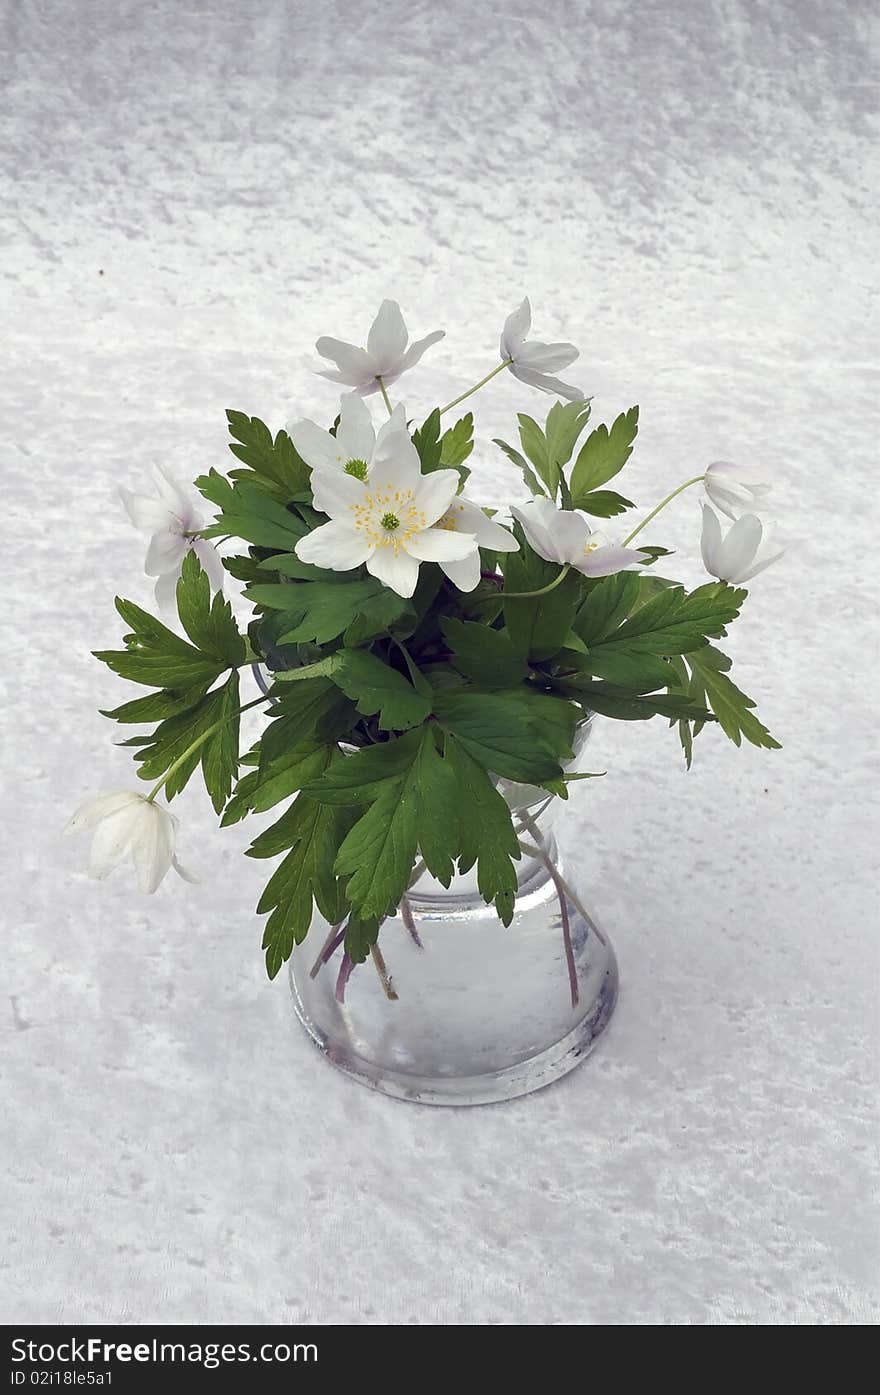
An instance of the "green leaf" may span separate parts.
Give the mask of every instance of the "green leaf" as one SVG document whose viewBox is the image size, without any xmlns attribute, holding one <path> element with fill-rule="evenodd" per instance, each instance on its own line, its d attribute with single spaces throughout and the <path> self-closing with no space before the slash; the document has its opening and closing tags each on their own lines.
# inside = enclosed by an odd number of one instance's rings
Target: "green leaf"
<svg viewBox="0 0 880 1395">
<path fill-rule="evenodd" d="M 213 727 L 218 727 L 175 771 L 163 789 L 169 801 L 183 789 L 201 762 L 206 788 L 218 813 L 222 807 L 231 789 L 238 762 L 239 695 L 238 674 L 234 671 L 222 686 L 206 695 L 193 707 L 164 719 L 150 736 L 139 738 L 140 748 L 133 758 L 140 765 L 139 774 L 144 780 L 157 781 L 195 743 Z"/>
<path fill-rule="evenodd" d="M 229 665 L 225 661 L 202 653 L 134 603 L 116 597 L 116 609 L 133 632 L 126 638 L 127 649 L 119 651 L 94 651 L 94 656 L 123 678 L 150 687 L 183 690 L 209 687 Z"/>
<path fill-rule="evenodd" d="M 504 613 L 507 630 L 514 648 L 523 656 L 536 661 L 546 660 L 558 652 L 572 627 L 582 583 L 578 574 L 572 570 L 552 591 L 533 599 L 514 598 L 504 602 Z M 513 531 L 520 546 L 520 552 L 506 554 L 503 561 L 505 590 L 517 592 L 532 592 L 546 586 L 559 576 L 560 566 L 540 558 L 527 543 L 519 523 L 515 523 Z"/>
<path fill-rule="evenodd" d="M 473 429 L 474 423 L 473 414 L 469 412 L 443 434 L 440 444 L 440 462 L 442 466 L 456 468 L 462 465 L 473 451 Z"/>
<path fill-rule="evenodd" d="M 726 627 L 737 615 L 748 592 L 733 588 L 722 582 L 712 582 L 698 588 L 688 595 L 681 586 L 666 587 L 639 608 L 614 631 L 589 647 L 591 655 L 607 652 L 610 647 L 620 646 L 631 651 L 664 655 L 683 654 L 705 646 L 709 638 L 726 635 Z"/>
<path fill-rule="evenodd" d="M 102 715 L 121 723 L 153 723 L 185 712 L 196 706 L 205 697 L 206 687 L 200 686 L 189 690 L 165 689 L 128 702 L 112 710 L 102 710 Z"/>
<path fill-rule="evenodd" d="M 235 439 L 230 445 L 231 452 L 262 481 L 267 483 L 290 498 L 309 489 L 310 469 L 298 454 L 286 432 L 281 430 L 275 438 L 261 420 L 236 411 L 227 410 L 230 435 Z M 240 477 L 244 472 L 236 471 L 233 476 Z"/>
<path fill-rule="evenodd" d="M 493 443 L 500 448 L 520 471 L 527 487 L 533 495 L 546 497 L 547 492 L 539 481 L 525 457 L 507 443 L 498 438 L 493 438 Z"/>
<path fill-rule="evenodd" d="M 275 826 L 258 837 L 248 851 L 249 855 L 259 857 L 274 856 L 285 847 L 290 849 L 271 877 L 257 907 L 257 914 L 269 914 L 262 941 L 269 978 L 273 978 L 290 955 L 295 943 L 301 943 L 309 932 L 315 904 L 330 924 L 339 924 L 346 915 L 344 888 L 332 871 L 339 848 L 352 819 L 351 811 L 317 803 L 301 793 Z"/>
<path fill-rule="evenodd" d="M 483 693 L 468 689 L 439 693 L 434 698 L 434 713 L 441 727 L 456 738 L 461 746 L 488 771 L 515 781 L 535 784 L 561 777 L 561 761 L 570 758 L 577 713 L 571 703 L 523 688 L 511 691 Z"/>
<path fill-rule="evenodd" d="M 420 459 L 422 473 L 426 474 L 441 468 L 442 460 L 442 446 L 440 438 L 440 410 L 435 408 L 420 428 L 413 432 L 412 439 Z"/>
<path fill-rule="evenodd" d="M 244 579 L 249 583 L 260 583 L 264 581 L 266 572 L 272 572 L 298 580 L 321 580 L 329 583 L 344 584 L 344 574 L 301 561 L 294 553 L 276 553 L 259 563 L 256 575 L 249 575 Z"/>
<path fill-rule="evenodd" d="M 705 693 L 710 706 L 723 730 L 736 746 L 740 746 L 743 737 L 753 745 L 769 749 L 781 749 L 780 743 L 775 740 L 753 712 L 755 703 L 740 690 L 727 675 L 732 661 L 712 645 L 688 654 L 687 662 L 698 684 L 697 691 Z"/>
<path fill-rule="evenodd" d="M 546 438 L 538 423 L 526 414 L 517 414 L 522 449 L 546 487 L 549 495 L 555 497 L 558 485 L 559 467 L 557 462 L 550 452 Z"/>
<path fill-rule="evenodd" d="M 617 417 L 610 430 L 603 424 L 593 430 L 579 452 L 571 473 L 570 486 L 575 508 L 583 507 L 581 500 L 619 473 L 629 458 L 638 428 L 639 408 L 635 406 Z"/>
<path fill-rule="evenodd" d="M 590 589 L 575 618 L 573 627 L 578 636 L 588 645 L 598 642 L 613 632 L 634 609 L 639 599 L 641 590 L 640 579 L 637 573 L 624 571 L 595 581 Z"/>
<path fill-rule="evenodd" d="M 487 903 L 494 900 L 499 919 L 508 926 L 513 917 L 517 880 L 513 863 L 521 855 L 508 806 L 482 767 L 456 739 L 450 736 L 446 743 L 446 760 L 454 773 L 458 795 L 460 853 L 459 870 L 464 873 L 477 864 L 479 891 Z"/>
<path fill-rule="evenodd" d="M 233 671 L 220 691 L 221 697 L 217 719 L 220 725 L 206 740 L 200 752 L 204 782 L 216 813 L 220 813 L 229 797 L 237 774 L 240 736 L 240 721 L 239 674 Z"/>
<path fill-rule="evenodd" d="M 288 612 L 295 623 L 290 630 L 280 636 L 279 644 L 288 644 L 311 641 L 323 644 L 341 635 L 358 616 L 364 616 L 380 633 L 403 614 L 408 603 L 369 575 L 337 583 L 315 582 L 284 583 L 250 586 L 245 591 L 246 597 L 256 604 Z"/>
<path fill-rule="evenodd" d="M 309 796 L 334 805 L 363 805 L 377 799 L 385 786 L 398 780 L 409 771 L 418 753 L 423 734 L 416 729 L 384 743 L 362 747 L 347 755 L 339 754 L 321 778 L 305 788 Z"/>
<path fill-rule="evenodd" d="M 570 460 L 574 447 L 590 416 L 591 404 L 583 399 L 572 402 L 557 402 L 551 407 L 545 423 L 544 434 L 546 439 L 548 456 L 555 462 L 560 471 Z"/>
<path fill-rule="evenodd" d="M 365 715 L 378 714 L 378 725 L 381 730 L 405 731 L 422 723 L 430 713 L 431 701 L 417 691 L 403 675 L 376 656 L 363 650 L 348 649 L 334 656 L 336 662 L 330 677 L 357 705 L 358 711 Z"/>
<path fill-rule="evenodd" d="M 318 778 L 327 767 L 335 750 L 335 745 L 319 744 L 312 740 L 281 752 L 271 760 L 261 764 L 258 769 L 249 771 L 238 783 L 234 794 L 227 805 L 221 821 L 223 827 L 238 822 L 248 814 L 265 812 Z"/>
<path fill-rule="evenodd" d="M 344 949 L 354 963 L 363 963 L 369 955 L 371 947 L 377 943 L 381 921 L 377 918 L 363 919 L 352 912 L 349 916 L 345 927 Z"/>
<path fill-rule="evenodd" d="M 234 536 L 255 546 L 280 549 L 286 554 L 292 554 L 298 541 L 309 532 L 309 526 L 296 514 L 255 484 L 238 481 L 232 484 L 214 469 L 196 480 L 196 485 L 204 495 L 221 510 L 216 522 L 202 531 L 204 537 Z"/>
<path fill-rule="evenodd" d="M 353 826 L 340 847 L 334 868 L 339 876 L 349 876 L 346 888 L 347 898 L 361 917 L 384 917 L 396 908 L 409 883 L 418 845 L 419 790 L 415 766 L 411 767 L 400 780 L 384 782 L 375 800 Z"/>
<path fill-rule="evenodd" d="M 176 590 L 177 607 L 182 626 L 193 643 L 200 651 L 228 667 L 239 667 L 245 662 L 246 646 L 233 617 L 230 604 L 219 591 L 212 599 L 209 581 L 195 553 L 191 551 L 185 557 Z"/>
<path fill-rule="evenodd" d="M 509 688 L 526 678 L 526 665 L 523 655 L 515 650 L 509 635 L 505 630 L 497 630 L 485 625 L 473 622 L 463 622 L 451 617 L 442 617 L 440 621 L 441 630 L 453 655 L 453 666 L 475 683 L 486 688 Z"/>
<path fill-rule="evenodd" d="M 634 507 L 633 502 L 616 492 L 601 490 L 587 493 L 579 496 L 576 501 L 572 500 L 572 506 L 596 517 L 609 518 L 624 512 L 628 509 Z"/>
<path fill-rule="evenodd" d="M 687 718 L 702 721 L 712 720 L 711 715 L 702 704 L 698 703 L 687 694 L 672 692 L 664 694 L 637 695 L 626 689 L 610 683 L 592 682 L 584 680 L 563 680 L 556 685 L 566 694 L 577 697 L 586 709 L 618 720 L 646 720 L 658 715 L 674 718 Z"/>
</svg>

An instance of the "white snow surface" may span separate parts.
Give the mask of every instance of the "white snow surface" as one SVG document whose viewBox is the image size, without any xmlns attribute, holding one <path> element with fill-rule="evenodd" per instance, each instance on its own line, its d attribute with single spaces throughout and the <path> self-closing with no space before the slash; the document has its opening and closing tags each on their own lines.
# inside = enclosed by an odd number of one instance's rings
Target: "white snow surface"
<svg viewBox="0 0 880 1395">
<path fill-rule="evenodd" d="M 866 0 L 495 2 L 213 0 L 8 0 L 2 12 L 2 309 L 4 988 L 0 1005 L 4 1107 L 0 1310 L 6 1322 L 634 1325 L 868 1324 L 877 1320 L 877 1010 L 876 439 L 876 9 Z M 254 909 L 267 865 L 241 857 L 252 829 L 219 831 L 195 781 L 180 801 L 183 858 L 203 874 L 199 888 L 170 879 L 148 900 L 123 872 L 99 887 L 84 877 L 85 844 L 59 838 L 68 813 L 92 792 L 133 782 L 120 731 L 96 713 L 135 694 L 89 656 L 120 638 L 114 593 L 150 604 L 142 547 L 115 493 L 156 459 L 189 476 L 228 464 L 224 408 L 242 408 L 280 426 L 293 415 L 333 416 L 334 388 L 309 371 L 319 334 L 360 341 L 382 297 L 398 298 L 414 336 L 444 326 L 448 336 L 405 381 L 407 410 L 419 417 L 491 368 L 504 315 L 528 292 L 537 336 L 577 342 L 582 359 L 564 375 L 593 393 L 599 421 L 640 402 L 641 430 L 626 489 L 645 506 L 716 458 L 746 462 L 771 483 L 788 557 L 757 580 L 730 642 L 736 675 L 785 750 L 737 750 L 716 730 L 701 735 L 689 775 L 664 723 L 599 723 L 590 759 L 609 776 L 578 789 L 575 833 L 595 850 L 593 901 L 619 952 L 624 993 L 598 1054 L 556 1087 L 504 1106 L 444 1111 L 403 1105 L 367 1092 L 323 1063 L 294 1022 L 285 983 L 265 981 Z M 516 410 L 541 414 L 550 402 L 504 375 L 476 399 L 475 493 L 486 503 L 524 495 L 490 438 L 514 439 Z M 687 494 L 656 530 L 686 581 L 700 582 L 697 499 Z"/>
</svg>

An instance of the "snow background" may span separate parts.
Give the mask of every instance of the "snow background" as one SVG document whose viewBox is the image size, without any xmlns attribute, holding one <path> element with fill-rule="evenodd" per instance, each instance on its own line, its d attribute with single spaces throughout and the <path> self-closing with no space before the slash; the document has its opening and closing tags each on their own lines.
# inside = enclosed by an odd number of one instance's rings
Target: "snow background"
<svg viewBox="0 0 880 1395">
<path fill-rule="evenodd" d="M 876 287 L 875 8 L 866 0 L 509 3 L 198 0 L 5 0 L 1 10 L 2 290 L 4 774 L 3 1210 L 0 1286 L 5 1321 L 301 1322 L 376 1324 L 863 1324 L 877 1320 L 880 1236 L 870 1200 L 877 1139 L 876 730 L 870 679 L 875 670 Z M 308 372 L 310 346 L 321 332 L 360 341 L 382 296 L 399 298 L 414 336 L 445 325 L 449 336 L 406 381 L 407 407 L 418 416 L 493 365 L 502 318 L 527 291 L 539 337 L 574 339 L 598 421 L 640 401 L 641 431 L 626 490 L 646 506 L 713 458 L 752 462 L 770 479 L 790 556 L 757 580 L 731 643 L 738 678 L 785 750 L 737 752 L 717 731 L 701 736 L 689 776 L 664 724 L 600 724 L 592 752 L 609 776 L 580 791 L 578 816 L 602 867 L 591 895 L 621 959 L 622 1003 L 598 1054 L 565 1081 L 529 1099 L 474 1111 L 417 1109 L 374 1096 L 327 1067 L 295 1025 L 284 980 L 265 982 L 254 909 L 265 867 L 241 856 L 248 829 L 215 833 L 204 793 L 186 792 L 182 853 L 205 877 L 200 889 L 169 879 L 150 902 L 122 874 L 98 888 L 81 874 L 86 844 L 59 841 L 61 823 L 89 792 L 130 783 L 130 764 L 97 711 L 134 694 L 88 656 L 119 638 L 114 591 L 149 604 L 142 549 L 115 496 L 156 457 L 189 476 L 226 462 L 224 408 L 244 408 L 279 426 L 293 413 L 333 414 L 333 388 Z M 477 399 L 476 489 L 486 502 L 522 493 L 489 441 L 550 402 L 506 376 Z M 699 582 L 697 499 L 686 495 L 652 537 L 678 549 L 682 577 Z"/>
</svg>

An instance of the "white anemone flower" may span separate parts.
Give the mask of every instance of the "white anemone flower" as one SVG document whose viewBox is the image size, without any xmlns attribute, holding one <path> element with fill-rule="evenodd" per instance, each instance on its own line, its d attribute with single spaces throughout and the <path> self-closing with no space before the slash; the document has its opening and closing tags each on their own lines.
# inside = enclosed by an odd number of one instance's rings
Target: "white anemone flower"
<svg viewBox="0 0 880 1395">
<path fill-rule="evenodd" d="M 436 523 L 436 527 L 452 533 L 472 536 L 478 547 L 498 552 L 518 551 L 518 543 L 508 529 L 489 517 L 480 506 L 461 496 L 456 496 L 445 513 Z M 471 592 L 479 584 L 481 572 L 479 552 L 475 550 L 460 560 L 448 560 L 441 564 L 445 573 L 457 588 L 463 592 Z"/>
<path fill-rule="evenodd" d="M 359 394 L 354 392 L 341 397 L 339 421 L 335 436 L 309 419 L 301 419 L 288 425 L 288 433 L 299 455 L 314 470 L 326 469 L 344 472 L 362 480 L 367 480 L 374 454 L 391 432 L 407 430 L 403 404 L 398 404 L 391 415 L 376 432 L 369 409 Z"/>
<path fill-rule="evenodd" d="M 180 876 L 191 883 L 199 879 L 180 865 L 175 855 L 178 820 L 168 809 L 150 801 L 146 796 L 127 789 L 97 796 L 84 803 L 71 818 L 64 831 L 71 834 L 87 829 L 94 829 L 88 866 L 88 876 L 103 881 L 129 852 L 135 867 L 139 888 L 143 893 L 153 894 L 172 865 Z"/>
<path fill-rule="evenodd" d="M 477 551 L 476 537 L 436 526 L 452 505 L 460 479 L 455 470 L 440 470 L 421 476 L 418 455 L 407 431 L 391 431 L 374 453 L 368 482 L 341 471 L 315 471 L 312 480 L 315 507 L 331 519 L 297 542 L 295 551 L 300 560 L 337 571 L 351 570 L 365 564 L 369 573 L 405 599 L 414 594 L 421 561 L 436 562 L 448 573 L 448 565 L 463 561 Z"/>
<path fill-rule="evenodd" d="M 351 387 L 363 396 L 380 390 L 379 378 L 386 387 L 418 362 L 429 347 L 444 337 L 445 331 L 435 331 L 408 346 L 408 333 L 398 302 L 386 299 L 382 303 L 368 334 L 366 349 L 331 337 L 323 336 L 316 341 L 317 353 L 335 363 L 335 369 L 318 370 L 320 375 L 332 381 Z"/>
<path fill-rule="evenodd" d="M 770 485 L 753 479 L 748 471 L 731 462 L 715 462 L 707 468 L 704 478 L 704 486 L 710 502 L 729 518 L 735 520 L 745 512 L 753 513 L 765 507 Z"/>
<path fill-rule="evenodd" d="M 723 537 L 719 519 L 710 507 L 704 504 L 701 543 L 703 561 L 708 572 L 720 580 L 736 586 L 745 583 L 781 557 L 786 549 L 773 547 L 771 529 L 763 525 L 755 514 L 745 514 L 736 520 Z"/>
<path fill-rule="evenodd" d="M 502 360 L 510 360 L 510 370 L 517 379 L 548 393 L 574 401 L 584 400 L 584 395 L 581 390 L 565 383 L 551 375 L 566 368 L 579 357 L 579 351 L 570 343 L 545 344 L 537 341 L 529 341 L 527 337 L 531 326 L 531 307 L 527 296 L 518 308 L 510 314 L 505 323 L 500 340 L 500 352 Z"/>
<path fill-rule="evenodd" d="M 549 498 L 536 498 L 510 510 L 521 525 L 531 548 L 545 560 L 572 567 L 591 578 L 615 574 L 634 564 L 643 563 L 644 558 L 638 550 L 612 544 L 602 532 L 593 529 L 588 515 L 578 510 L 560 510 Z"/>
<path fill-rule="evenodd" d="M 195 536 L 204 526 L 202 515 L 198 512 L 186 487 L 161 465 L 154 465 L 151 472 L 155 489 L 154 496 L 137 493 L 123 487 L 118 491 L 133 525 L 151 535 L 144 565 L 146 575 L 157 578 L 155 590 L 157 603 L 165 610 L 174 608 L 176 586 L 187 551 L 194 550 L 215 591 L 223 588 L 225 572 L 218 553 L 208 540 Z"/>
</svg>

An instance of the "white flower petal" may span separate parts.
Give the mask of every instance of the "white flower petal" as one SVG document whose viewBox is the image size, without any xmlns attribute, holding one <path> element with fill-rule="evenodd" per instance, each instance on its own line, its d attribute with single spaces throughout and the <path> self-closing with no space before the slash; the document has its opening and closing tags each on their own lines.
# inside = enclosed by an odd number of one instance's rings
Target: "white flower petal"
<svg viewBox="0 0 880 1395">
<path fill-rule="evenodd" d="M 106 817 L 131 804 L 140 802 L 144 796 L 130 790 L 119 790 L 96 796 L 84 802 L 75 812 L 64 828 L 65 835 L 70 835 L 93 827 Z"/>
<path fill-rule="evenodd" d="M 551 500 L 544 498 L 536 498 L 522 505 L 510 507 L 513 517 L 520 523 L 528 543 L 534 552 L 546 560 L 559 563 L 564 561 L 554 537 L 553 529 L 559 512 Z"/>
<path fill-rule="evenodd" d="M 573 562 L 574 567 L 585 575 L 593 577 L 601 577 L 615 574 L 635 564 L 642 564 L 644 560 L 641 553 L 635 550 L 611 545 L 599 547 L 583 556 L 581 560 Z"/>
<path fill-rule="evenodd" d="M 179 569 L 188 549 L 188 541 L 181 532 L 168 529 L 152 535 L 144 564 L 144 570 L 148 576 L 159 576 Z"/>
<path fill-rule="evenodd" d="M 552 524 L 552 539 L 558 555 L 556 560 L 580 566 L 583 559 L 588 542 L 597 540 L 593 537 L 590 523 L 582 513 L 572 510 L 561 510 L 556 510 L 556 516 Z"/>
<path fill-rule="evenodd" d="M 431 333 L 419 340 L 413 342 L 401 357 L 394 371 L 393 377 L 387 380 L 392 381 L 419 362 L 427 349 L 445 337 L 445 331 L 439 330 Z"/>
<path fill-rule="evenodd" d="M 711 508 L 704 504 L 702 508 L 703 518 L 701 536 L 701 550 L 703 562 L 706 569 L 710 574 L 718 577 L 721 558 L 722 535 L 720 522 Z"/>
<path fill-rule="evenodd" d="M 387 436 L 395 432 L 401 432 L 408 435 L 405 409 L 403 403 L 397 403 L 394 407 L 391 414 L 381 425 L 376 437 L 375 450 L 379 451 L 382 447 Z"/>
<path fill-rule="evenodd" d="M 331 517 L 349 518 L 353 508 L 363 506 L 367 496 L 367 487 L 364 482 L 338 468 L 314 470 L 311 481 L 315 508 Z"/>
<path fill-rule="evenodd" d="M 558 379 L 535 371 L 527 367 L 520 367 L 515 363 L 510 366 L 510 370 L 516 378 L 526 384 L 537 388 L 550 394 L 573 401 L 583 401 L 585 396 L 581 389 L 565 383 Z"/>
<path fill-rule="evenodd" d="M 518 551 L 518 543 L 509 530 L 493 519 L 489 519 L 483 509 L 471 501 L 460 497 L 453 501 L 451 508 L 456 514 L 455 525 L 458 530 L 473 534 L 480 546 L 499 552 Z"/>
<path fill-rule="evenodd" d="M 185 527 L 190 528 L 189 519 L 194 511 L 189 489 L 166 467 L 155 462 L 151 467 L 151 474 L 156 488 L 157 496 L 168 508 L 169 512 L 181 519 Z"/>
<path fill-rule="evenodd" d="M 340 446 L 332 435 L 309 419 L 301 419 L 288 425 L 287 432 L 297 452 L 311 469 L 326 468 L 337 468 L 344 463 Z"/>
<path fill-rule="evenodd" d="M 135 803 L 129 803 L 103 818 L 95 829 L 90 851 L 87 872 L 92 879 L 104 880 L 125 855 L 138 831 L 146 797 L 140 796 Z"/>
<path fill-rule="evenodd" d="M 226 572 L 216 547 L 208 539 L 196 538 L 191 542 L 191 549 L 196 555 L 202 568 L 208 577 L 209 583 L 213 591 L 222 591 L 224 587 Z"/>
<path fill-rule="evenodd" d="M 369 490 L 373 493 L 383 490 L 417 493 L 421 476 L 419 456 L 407 431 L 391 431 L 378 442 L 374 453 L 369 479 Z"/>
<path fill-rule="evenodd" d="M 424 529 L 403 545 L 407 551 L 418 560 L 439 562 L 461 560 L 478 551 L 476 541 L 471 534 L 455 532 L 440 528 L 429 527 Z"/>
<path fill-rule="evenodd" d="M 785 552 L 785 547 L 767 555 L 763 546 L 763 544 L 755 563 L 737 577 L 738 584 L 744 584 L 781 558 Z"/>
<path fill-rule="evenodd" d="M 182 879 L 191 884 L 200 884 L 201 878 L 190 869 L 186 868 L 175 855 L 172 859 L 172 866 L 177 873 Z"/>
<path fill-rule="evenodd" d="M 180 568 L 176 571 L 166 572 L 158 577 L 154 592 L 157 605 L 162 612 L 176 614 L 176 589 L 180 574 Z"/>
<path fill-rule="evenodd" d="M 335 439 L 337 452 L 343 465 L 350 460 L 360 460 L 369 465 L 376 441 L 376 435 L 370 411 L 360 394 L 352 393 L 342 396 L 340 408 L 340 419 Z"/>
<path fill-rule="evenodd" d="M 453 500 L 460 483 L 460 478 L 457 471 L 449 469 L 441 469 L 419 478 L 415 492 L 415 505 L 424 516 L 426 526 L 433 524 L 446 512 Z"/>
<path fill-rule="evenodd" d="M 358 388 L 368 383 L 375 377 L 375 369 L 372 357 L 362 348 L 328 336 L 323 336 L 316 341 L 316 351 L 324 358 L 334 361 L 337 366 L 337 380 Z M 324 376 L 331 376 L 331 371 L 324 370 Z"/>
<path fill-rule="evenodd" d="M 362 565 L 370 556 L 374 545 L 347 520 L 339 519 L 319 526 L 295 545 L 295 554 L 301 561 L 336 571 L 347 571 Z"/>
<path fill-rule="evenodd" d="M 475 551 L 461 560 L 448 560 L 440 562 L 441 569 L 457 588 L 463 592 L 473 591 L 480 582 L 480 563 L 479 552 Z"/>
<path fill-rule="evenodd" d="M 175 841 L 175 823 L 171 814 L 154 803 L 144 802 L 131 844 L 131 848 L 140 891 L 145 894 L 153 894 L 171 867 Z"/>
<path fill-rule="evenodd" d="M 576 347 L 568 343 L 545 344 L 535 341 L 525 343 L 517 353 L 515 361 L 517 366 L 533 370 L 542 374 L 555 373 L 569 367 L 580 355 Z"/>
<path fill-rule="evenodd" d="M 136 493 L 125 487 L 120 487 L 118 492 L 131 521 L 136 527 L 153 533 L 166 526 L 168 522 L 168 508 L 161 500 Z"/>
<path fill-rule="evenodd" d="M 720 553 L 720 579 L 733 583 L 739 580 L 740 576 L 755 560 L 761 541 L 763 529 L 760 521 L 755 514 L 745 514 L 732 525 L 722 543 Z"/>
<path fill-rule="evenodd" d="M 382 547 L 376 549 L 366 562 L 367 570 L 381 582 L 403 598 L 408 598 L 413 595 L 418 581 L 419 561 L 402 550 L 396 553 L 392 547 Z"/>
<path fill-rule="evenodd" d="M 384 299 L 368 334 L 367 349 L 374 361 L 374 372 L 382 375 L 394 369 L 406 350 L 408 334 L 399 305 L 396 301 Z"/>
<path fill-rule="evenodd" d="M 528 297 L 526 297 L 519 306 L 506 319 L 502 332 L 500 343 L 500 355 L 503 360 L 511 358 L 515 358 L 527 336 L 531 325 L 531 309 Z"/>
</svg>

